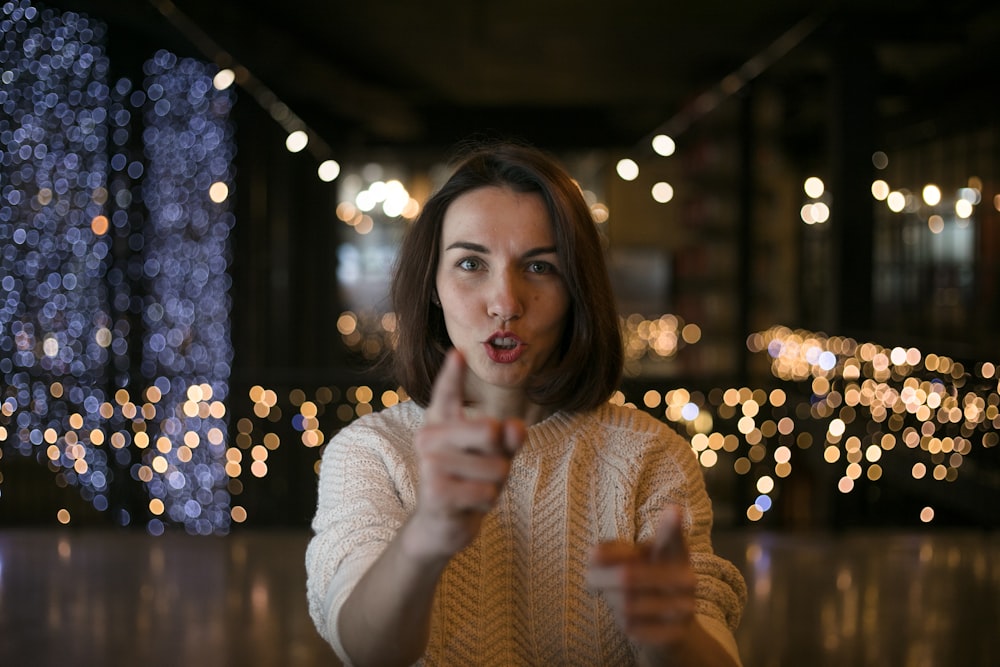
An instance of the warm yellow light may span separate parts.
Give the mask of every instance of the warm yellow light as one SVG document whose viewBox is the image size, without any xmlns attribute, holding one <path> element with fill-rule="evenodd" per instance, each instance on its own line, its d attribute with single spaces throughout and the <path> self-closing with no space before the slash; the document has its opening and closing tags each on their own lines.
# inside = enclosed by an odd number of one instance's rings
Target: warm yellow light
<svg viewBox="0 0 1000 667">
<path fill-rule="evenodd" d="M 400 181 L 396 180 L 390 180 L 386 185 L 382 207 L 386 216 L 392 218 L 401 216 L 410 199 L 409 194 Z"/>
<path fill-rule="evenodd" d="M 890 210 L 897 213 L 902 211 L 904 209 L 906 202 L 906 198 L 904 194 L 898 191 L 893 191 L 887 196 L 886 201 Z"/>
<path fill-rule="evenodd" d="M 930 215 L 927 222 L 929 230 L 934 234 L 940 234 L 944 229 L 944 219 L 939 215 Z"/>
<path fill-rule="evenodd" d="M 766 494 L 770 493 L 774 488 L 774 480 L 770 476 L 764 475 L 757 482 L 756 487 L 759 493 Z"/>
<path fill-rule="evenodd" d="M 656 408 L 661 404 L 661 395 L 658 391 L 650 389 L 644 395 L 643 402 L 646 407 L 651 409 Z"/>
<path fill-rule="evenodd" d="M 93 218 L 91 222 L 91 231 L 97 236 L 101 236 L 107 233 L 109 228 L 109 222 L 107 216 L 99 215 Z"/>
<path fill-rule="evenodd" d="M 830 214 L 830 208 L 824 202 L 818 202 L 811 205 L 812 211 L 812 217 L 817 224 L 825 223 L 829 218 Z"/>
<path fill-rule="evenodd" d="M 805 180 L 803 188 L 806 194 L 810 197 L 814 199 L 821 197 L 825 190 L 825 184 L 819 177 L 811 176 Z"/>
<path fill-rule="evenodd" d="M 358 212 L 358 210 L 353 203 L 344 201 L 338 204 L 335 210 L 337 216 L 341 221 L 348 222 L 354 219 Z"/>
<path fill-rule="evenodd" d="M 232 69 L 225 68 L 216 73 L 216 74 L 213 78 L 213 86 L 218 90 L 224 90 L 231 86 L 235 81 L 235 73 Z"/>
<path fill-rule="evenodd" d="M 669 136 L 662 134 L 658 134 L 652 139 L 651 144 L 654 151 L 658 154 L 665 157 L 672 155 L 676 149 L 675 141 Z"/>
<path fill-rule="evenodd" d="M 922 196 L 925 203 L 931 206 L 934 206 L 940 203 L 941 199 L 941 191 L 939 187 L 933 184 L 927 184 L 923 189 Z"/>
<path fill-rule="evenodd" d="M 227 184 L 218 180 L 212 184 L 209 189 L 209 198 L 216 203 L 222 203 L 229 197 L 229 189 Z"/>
<path fill-rule="evenodd" d="M 355 204 L 358 210 L 366 213 L 372 211 L 378 203 L 378 199 L 370 188 L 359 192 L 355 198 Z"/>
<path fill-rule="evenodd" d="M 834 445 L 830 445 L 830 446 L 823 450 L 823 460 L 829 463 L 835 463 L 840 460 L 840 449 Z"/>
<path fill-rule="evenodd" d="M 658 182 L 652 186 L 651 192 L 653 199 L 659 203 L 666 203 L 672 200 L 674 195 L 674 189 L 668 182 Z"/>
<path fill-rule="evenodd" d="M 706 468 L 711 468 L 715 466 L 718 461 L 718 454 L 713 450 L 709 449 L 701 452 L 699 459 L 702 466 Z"/>
<path fill-rule="evenodd" d="M 289 152 L 296 153 L 302 151 L 308 144 L 309 139 L 307 133 L 302 130 L 297 130 L 290 133 L 286 139 L 286 147 Z"/>
<path fill-rule="evenodd" d="M 602 203 L 594 203 L 590 208 L 592 217 L 596 223 L 606 223 L 610 216 L 610 214 L 608 207 Z"/>
<path fill-rule="evenodd" d="M 341 169 L 339 163 L 331 158 L 322 162 L 317 169 L 318 177 L 325 182 L 330 182 L 334 180 L 339 176 Z"/>
<path fill-rule="evenodd" d="M 973 204 L 966 199 L 958 199 L 955 204 L 955 211 L 957 216 L 962 219 L 967 219 L 972 216 L 973 208 Z"/>
<path fill-rule="evenodd" d="M 888 184 L 885 180 L 879 179 L 872 182 L 871 191 L 874 198 L 879 201 L 884 201 L 890 193 L 890 188 Z"/>
<path fill-rule="evenodd" d="M 616 166 L 616 171 L 620 178 L 627 181 L 633 181 L 638 177 L 639 171 L 638 165 L 634 160 L 627 158 L 619 160 Z"/>
<path fill-rule="evenodd" d="M 420 211 L 420 203 L 412 197 L 410 197 L 403 208 L 401 215 L 404 218 L 408 220 L 412 220 L 416 218 Z"/>
<path fill-rule="evenodd" d="M 701 340 L 702 332 L 698 325 L 692 323 L 688 323 L 682 329 L 681 334 L 684 341 L 689 344 L 694 344 Z"/>
</svg>

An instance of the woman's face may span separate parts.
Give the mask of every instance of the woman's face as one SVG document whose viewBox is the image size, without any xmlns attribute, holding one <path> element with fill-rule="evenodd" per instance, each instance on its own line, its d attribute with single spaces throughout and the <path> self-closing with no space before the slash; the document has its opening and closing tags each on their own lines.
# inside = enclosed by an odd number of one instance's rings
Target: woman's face
<svg viewBox="0 0 1000 667">
<path fill-rule="evenodd" d="M 466 382 L 466 392 L 472 398 L 482 397 L 493 388 L 521 389 L 532 375 L 554 361 L 569 309 L 569 297 L 556 249 L 552 222 L 541 196 L 536 193 L 521 193 L 505 188 L 489 186 L 470 191 L 455 199 L 446 211 L 443 221 L 436 278 L 436 287 L 449 337 L 464 356 L 471 372 Z"/>
</svg>

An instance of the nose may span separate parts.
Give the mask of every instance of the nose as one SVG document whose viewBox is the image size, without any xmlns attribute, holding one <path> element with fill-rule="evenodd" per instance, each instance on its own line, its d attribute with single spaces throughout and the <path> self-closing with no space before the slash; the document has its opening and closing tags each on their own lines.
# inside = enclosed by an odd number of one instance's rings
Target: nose
<svg viewBox="0 0 1000 667">
<path fill-rule="evenodd" d="M 490 288 L 490 293 L 488 303 L 488 316 L 498 318 L 505 322 L 520 318 L 523 314 L 523 291 L 521 283 L 515 272 L 509 271 L 498 272 Z"/>
</svg>

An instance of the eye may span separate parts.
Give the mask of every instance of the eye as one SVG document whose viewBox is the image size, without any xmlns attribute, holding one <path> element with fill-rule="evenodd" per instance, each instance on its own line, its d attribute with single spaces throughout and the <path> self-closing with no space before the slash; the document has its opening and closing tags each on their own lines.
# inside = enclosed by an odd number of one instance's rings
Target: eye
<svg viewBox="0 0 1000 667">
<path fill-rule="evenodd" d="M 529 273 L 544 274 L 555 272 L 555 268 L 552 263 L 544 261 L 533 261 L 527 264 L 527 270 Z"/>
<path fill-rule="evenodd" d="M 481 268 L 482 262 L 478 259 L 474 257 L 467 257 L 457 262 L 456 266 L 461 269 L 467 271 L 475 271 Z"/>
</svg>

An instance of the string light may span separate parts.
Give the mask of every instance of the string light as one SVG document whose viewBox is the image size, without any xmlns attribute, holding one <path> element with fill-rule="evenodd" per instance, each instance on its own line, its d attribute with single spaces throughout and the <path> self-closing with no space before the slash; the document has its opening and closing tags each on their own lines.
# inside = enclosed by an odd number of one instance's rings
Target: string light
<svg viewBox="0 0 1000 667">
<path fill-rule="evenodd" d="M 674 139 L 667 135 L 663 134 L 657 134 L 651 141 L 651 145 L 653 149 L 658 155 L 666 157 L 673 155 L 676 149 L 676 145 Z"/>
<path fill-rule="evenodd" d="M 635 180 L 639 174 L 639 168 L 637 163 L 633 160 L 629 158 L 623 158 L 616 163 L 616 172 L 622 180 L 629 181 Z"/>
<path fill-rule="evenodd" d="M 8 80 L 0 91 L 3 189 L 0 201 L 0 236 L 3 240 L 0 331 L 0 439 L 24 456 L 34 456 L 52 469 L 60 485 L 73 485 L 99 511 L 112 511 L 117 524 L 132 524 L 136 508 L 114 500 L 110 492 L 114 478 L 129 474 L 150 492 L 148 531 L 160 533 L 167 523 L 177 523 L 194 533 L 227 532 L 229 520 L 224 468 L 215 461 L 224 449 L 229 365 L 227 239 L 233 220 L 225 204 L 231 187 L 232 131 L 227 118 L 234 96 L 213 86 L 213 67 L 161 51 L 145 64 L 146 81 L 138 90 L 126 78 L 110 84 L 103 44 L 105 25 L 72 12 L 40 11 L 24 0 L 3 5 L 5 37 L 0 54 L 0 66 Z M 132 368 L 129 340 L 142 333 L 140 368 Z M 144 146 L 134 148 L 132 126 L 142 117 Z M 130 391 L 130 382 L 141 377 L 148 387 Z M 132 285 L 143 281 L 145 297 L 133 293 Z M 69 511 L 59 521 L 73 521 Z"/>
<path fill-rule="evenodd" d="M 0 156 L 0 428 L 2 437 L 21 455 L 34 456 L 52 469 L 59 484 L 77 487 L 82 497 L 99 510 L 109 509 L 109 490 L 115 473 L 98 409 L 105 401 L 109 365 L 119 347 L 103 277 L 109 268 L 111 245 L 104 208 L 108 198 L 109 84 L 103 25 L 76 14 L 40 10 L 24 0 L 5 3 L 0 9 L 4 38 L 0 45 L 0 108 L 0 135 L 4 144 Z M 68 511 L 59 520 L 71 521 Z"/>
<path fill-rule="evenodd" d="M 150 438 L 158 440 L 160 447 L 144 454 L 144 462 L 155 471 L 148 485 L 152 496 L 161 499 L 166 517 L 195 534 L 226 532 L 229 526 L 229 493 L 225 490 L 224 439 L 215 434 L 227 431 L 225 409 L 232 352 L 229 331 L 228 237 L 235 218 L 222 203 L 231 188 L 234 145 L 229 113 L 235 98 L 230 90 L 219 90 L 212 85 L 212 67 L 192 59 L 180 59 L 162 50 L 146 63 L 145 93 L 151 104 L 145 105 L 145 152 L 149 165 L 141 190 L 150 217 L 143 249 L 143 276 L 149 287 L 143 306 L 144 331 L 141 372 L 146 381 L 157 388 L 159 399 L 150 427 Z M 151 531 L 159 529 L 154 519 Z"/>
<path fill-rule="evenodd" d="M 29 27 L 3 46 L 0 103 L 19 126 L 0 116 L 0 133 L 10 133 L 2 168 L 11 175 L 0 194 L 0 236 L 4 241 L 1 315 L 3 319 L 0 400 L 0 437 L 26 453 L 39 454 L 98 508 L 107 507 L 107 484 L 116 471 L 110 464 L 140 458 L 128 471 L 150 488 L 151 531 L 172 520 L 197 533 L 226 532 L 230 522 L 253 518 L 244 506 L 227 506 L 240 478 L 266 478 L 274 452 L 284 445 L 274 426 L 286 418 L 304 446 L 318 451 L 330 433 L 359 416 L 407 399 L 400 388 L 378 392 L 366 385 L 291 390 L 285 403 L 276 391 L 258 386 L 250 391 L 254 419 L 241 419 L 232 446 L 227 441 L 228 348 L 226 242 L 232 219 L 225 206 L 231 194 L 231 129 L 226 118 L 237 71 L 180 60 L 162 51 L 151 61 L 141 90 L 122 80 L 111 87 L 100 42 L 104 27 L 72 14 L 42 13 L 24 1 L 3 5 L 3 12 Z M 967 389 L 968 381 L 996 378 L 993 362 L 969 372 L 947 357 L 777 327 L 750 337 L 750 351 L 770 356 L 773 376 L 785 382 L 808 382 L 810 400 L 793 405 L 784 391 L 731 387 L 702 394 L 694 390 L 642 391 L 640 403 L 687 431 L 702 466 L 716 469 L 728 454 L 739 476 L 768 467 L 757 479 L 747 518 L 762 520 L 802 451 L 814 444 L 806 424 L 821 426 L 824 461 L 839 467 L 837 487 L 847 494 L 865 477 L 876 481 L 903 451 L 926 459 L 904 465 L 914 479 L 951 483 L 976 446 L 995 447 L 999 399 L 993 383 Z M 700 341 L 700 328 L 670 315 L 651 319 L 636 315 L 625 318 L 627 369 L 634 373 L 641 363 L 670 362 L 684 346 Z M 410 219 L 414 201 L 397 181 L 374 179 L 361 199 L 338 206 L 338 217 L 361 233 L 372 228 L 371 212 Z M 336 325 L 348 349 L 373 359 L 393 344 L 394 318 L 389 314 L 344 312 Z M 79 37 L 75 65 L 65 56 L 56 76 L 31 82 L 25 62 L 38 60 L 32 29 L 69 30 Z M 142 318 L 143 338 L 141 375 L 146 388 L 129 389 L 126 380 L 130 312 Z M 128 151 L 130 114 L 143 112 L 151 130 L 147 160 Z M 33 106 L 59 104 L 71 94 L 84 104 L 64 106 L 58 127 L 45 127 Z M 917 199 L 876 180 L 871 193 L 904 211 Z M 955 215 L 979 205 L 982 193 L 971 185 L 956 194 Z M 130 244 L 138 261 L 119 266 L 109 250 L 115 238 Z M 129 219 L 138 208 L 149 207 L 152 235 L 142 237 Z M 340 164 L 328 158 L 318 166 L 317 176 L 328 182 L 340 177 Z M 194 226 L 181 229 L 171 200 L 183 200 Z M 149 297 L 141 298 L 129 290 L 129 275 L 150 282 Z M 660 156 L 674 153 L 673 139 L 657 134 L 652 146 Z M 186 297 L 207 294 L 207 308 L 200 300 L 197 321 Z M 180 125 L 195 118 L 200 128 L 189 137 Z M 179 184 L 169 198 L 156 191 L 166 182 Z M 627 159 L 623 174 L 638 177 L 638 164 Z M 64 143 L 36 141 L 34 128 Z M 817 202 L 809 205 L 811 218 L 823 218 Z M 299 150 L 314 146 L 303 130 Z M 108 384 L 119 387 L 112 398 L 101 393 Z M 933 521 L 934 508 L 927 506 L 920 518 Z M 220 149 L 210 157 L 201 153 L 207 144 Z M 873 164 L 884 169 L 887 159 L 875 154 Z M 203 113 L 209 97 L 218 115 Z M 825 194 L 806 185 L 810 197 Z M 194 102 L 179 95 L 194 90 Z M 934 205 L 925 187 L 922 201 Z M 109 287 L 95 277 L 109 275 Z M 73 520 L 63 509 L 59 521 Z"/>
<path fill-rule="evenodd" d="M 666 203 L 672 200 L 674 195 L 674 189 L 668 182 L 658 182 L 651 188 L 651 193 L 654 200 L 660 203 Z"/>
</svg>

